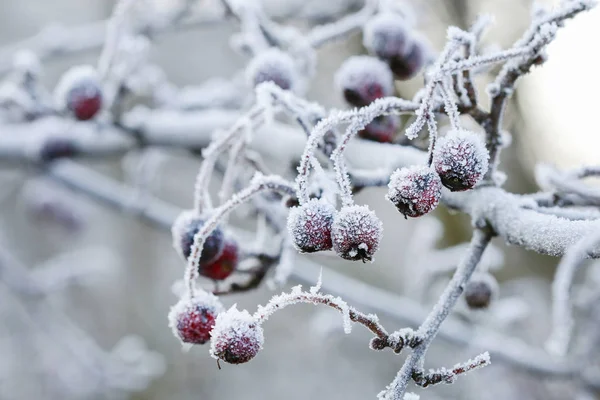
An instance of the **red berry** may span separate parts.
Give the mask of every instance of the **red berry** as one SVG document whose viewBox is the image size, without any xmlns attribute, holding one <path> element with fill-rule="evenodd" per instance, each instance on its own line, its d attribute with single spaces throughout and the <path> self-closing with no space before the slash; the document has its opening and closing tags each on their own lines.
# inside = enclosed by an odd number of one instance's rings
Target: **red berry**
<svg viewBox="0 0 600 400">
<path fill-rule="evenodd" d="M 276 48 L 271 48 L 258 54 L 249 64 L 247 68 L 247 78 L 251 85 L 254 87 L 263 82 L 271 81 L 282 89 L 287 90 L 294 90 L 298 82 L 298 75 L 294 61 L 290 55 Z"/>
<path fill-rule="evenodd" d="M 169 315 L 169 324 L 175 336 L 179 338 L 183 343 L 196 344 L 203 344 L 209 341 L 211 337 L 211 332 L 215 324 L 217 316 L 223 309 L 223 307 L 217 298 L 213 295 L 205 292 L 201 292 L 192 297 L 187 296 L 181 299 L 176 305 L 171 308 Z"/>
<path fill-rule="evenodd" d="M 407 49 L 405 53 L 391 58 L 388 60 L 391 69 L 396 77 L 401 80 L 406 80 L 410 79 L 419 73 L 419 72 L 423 67 L 426 61 L 426 47 L 422 39 L 414 37 L 412 42 L 407 45 Z"/>
<path fill-rule="evenodd" d="M 366 206 L 360 206 L 354 205 L 344 207 L 336 214 L 332 228 L 332 237 L 333 247 L 337 254 L 341 257 L 348 260 L 354 260 L 371 261 L 372 257 L 379 247 L 383 231 L 382 224 L 378 217 Z"/>
<path fill-rule="evenodd" d="M 290 234 L 293 240 L 293 243 L 297 250 L 304 253 L 309 253 L 332 249 L 331 231 L 335 213 L 335 207 L 325 200 L 312 198 L 305 204 L 301 206 L 291 208 L 289 213 L 287 225 Z"/>
<path fill-rule="evenodd" d="M 236 270 L 239 260 L 239 251 L 238 244 L 232 239 L 226 239 L 225 241 L 224 248 L 220 256 L 214 261 L 210 263 L 200 263 L 199 268 L 199 274 L 205 277 L 215 280 L 224 280 Z"/>
<path fill-rule="evenodd" d="M 232 308 L 218 315 L 212 333 L 211 347 L 210 351 L 213 358 L 224 361 L 231 364 L 241 364 L 249 361 L 256 356 L 261 349 L 264 342 L 264 338 L 263 329 L 251 315 L 246 310 L 238 311 L 235 305 Z"/>
<path fill-rule="evenodd" d="M 473 188 L 479 181 L 487 171 L 489 155 L 481 138 L 476 134 L 472 132 L 464 130 L 452 130 L 445 136 L 439 140 L 434 150 L 433 157 L 433 164 L 436 171 L 441 178 L 442 184 L 452 191 L 463 191 Z"/>
<path fill-rule="evenodd" d="M 497 296 L 498 288 L 498 284 L 495 278 L 490 273 L 479 273 L 472 276 L 465 288 L 465 300 L 470 309 L 483 309 L 488 307 L 492 301 Z"/>
<path fill-rule="evenodd" d="M 385 197 L 393 203 L 402 214 L 406 217 L 418 217 L 428 213 L 437 207 L 441 196 L 442 184 L 440 178 L 437 174 L 431 167 L 423 166 L 411 166 L 413 167 L 399 169 L 394 172 L 390 179 L 388 195 Z"/>
<path fill-rule="evenodd" d="M 395 115 L 384 115 L 376 118 L 362 130 L 358 132 L 359 136 L 365 139 L 383 143 L 392 143 L 400 125 L 400 118 Z"/>
<path fill-rule="evenodd" d="M 92 118 L 101 110 L 103 99 L 101 84 L 96 72 L 91 66 L 77 66 L 69 70 L 63 75 L 56 88 L 56 99 L 60 108 L 68 110 L 79 120 L 88 120 Z"/>
<path fill-rule="evenodd" d="M 392 95 L 394 92 L 393 76 L 388 66 L 383 62 L 374 57 L 366 56 L 352 56 L 347 59 L 336 72 L 335 79 L 337 87 L 342 93 L 346 101 L 353 106 L 362 107 L 368 105 L 376 99 Z"/>
<path fill-rule="evenodd" d="M 194 210 L 189 210 L 181 213 L 173 225 L 172 229 L 173 245 L 179 254 L 186 260 L 189 258 L 195 234 L 202 228 L 208 218 L 204 216 L 198 216 Z M 218 227 L 209 234 L 204 243 L 200 258 L 200 263 L 205 264 L 213 262 L 222 254 L 225 244 L 224 232 Z"/>
</svg>

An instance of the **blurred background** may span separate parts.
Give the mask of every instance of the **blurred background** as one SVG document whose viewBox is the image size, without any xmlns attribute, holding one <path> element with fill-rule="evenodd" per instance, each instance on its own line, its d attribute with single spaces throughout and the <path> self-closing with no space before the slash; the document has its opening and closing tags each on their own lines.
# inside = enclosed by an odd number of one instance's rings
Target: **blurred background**
<svg viewBox="0 0 600 400">
<path fill-rule="evenodd" d="M 219 370 L 205 347 L 198 346 L 185 354 L 167 326 L 167 312 L 177 300 L 170 287 L 182 274 L 184 266 L 172 247 L 170 233 L 139 221 L 136 217 L 110 209 L 43 177 L 33 168 L 12 165 L 0 168 L 0 241 L 6 250 L 0 268 L 0 399 L 282 399 L 372 399 L 392 380 L 406 356 L 369 350 L 367 332 L 359 326 L 345 336 L 337 312 L 301 304 L 276 314 L 265 326 L 265 348 L 251 363 L 239 366 L 225 365 Z M 501 170 L 508 174 L 506 189 L 521 193 L 537 191 L 532 168 L 541 161 L 568 167 L 597 163 L 598 134 L 594 133 L 600 61 L 593 46 L 599 34 L 600 9 L 568 22 L 548 51 L 549 61 L 520 82 L 504 124 L 513 137 L 513 145 L 502 153 Z M 468 217 L 451 214 L 441 207 L 432 216 L 406 221 L 384 198 L 385 188 L 363 190 L 356 202 L 369 204 L 384 222 L 384 239 L 374 264 L 342 262 L 326 256 L 298 257 L 296 268 L 303 268 L 306 259 L 395 294 L 411 298 L 424 310 L 429 310 L 451 274 L 443 273 L 423 288 L 419 278 L 429 263 L 438 262 L 428 245 L 442 248 L 468 241 L 471 230 Z M 489 263 L 501 284 L 500 301 L 485 313 L 473 313 L 460 306 L 454 318 L 467 325 L 497 330 L 538 347 L 548 336 L 550 283 L 558 259 L 539 255 L 495 241 Z M 230 20 L 162 34 L 152 44 L 151 58 L 176 87 L 195 86 L 214 76 L 228 79 L 243 68 L 248 59 L 230 49 L 230 35 L 238 29 L 236 21 Z M 415 29 L 427 36 L 436 51 L 443 47 L 447 25 L 469 26 L 479 13 L 494 14 L 496 21 L 484 39 L 484 45 L 508 47 L 528 26 L 532 1 L 517 0 L 426 0 L 405 3 L 415 18 Z M 93 24 L 109 17 L 115 2 L 103 0 L 0 0 L 0 55 L 12 55 L 22 42 L 44 30 Z M 568 399 L 580 395 L 570 381 L 553 381 L 527 373 L 498 361 L 492 366 L 460 378 L 456 384 L 415 391 L 425 399 Z M 201 160 L 183 152 L 156 151 L 161 163 L 147 189 L 160 198 L 182 208 L 191 207 L 194 179 Z M 307 98 L 329 107 L 346 107 L 333 86 L 333 74 L 348 55 L 365 53 L 359 32 L 344 40 L 327 45 L 318 51 L 317 75 L 310 83 Z M 18 293 L 6 264 L 41 281 L 57 271 L 77 271 L 74 284 L 53 290 L 46 295 Z M 427 357 L 426 367 L 450 366 L 476 355 L 479 348 L 458 347 L 441 337 L 436 340 Z M 51 89 L 70 65 L 97 62 L 99 50 L 56 56 L 44 62 L 43 81 Z M 295 15 L 309 15 L 323 0 L 264 0 L 266 12 L 284 19 L 282 10 L 295 10 Z M 226 307 L 235 303 L 252 311 L 282 289 L 263 286 L 248 293 L 222 297 Z M 137 155 L 131 154 L 126 161 L 83 161 L 87 166 L 114 178 L 128 183 L 127 165 L 135 164 Z M 361 306 L 359 293 L 347 301 L 365 312 L 377 312 L 389 330 L 411 325 L 388 312 Z M 44 212 L 43 199 L 67 204 L 67 216 L 58 220 Z M 327 5 L 334 16 L 361 5 L 359 0 L 330 0 Z M 421 76 L 407 82 L 397 82 L 398 95 L 409 98 L 423 85 Z M 477 77 L 481 96 L 485 106 L 484 88 L 495 70 Z M 232 223 L 249 228 L 254 224 L 239 214 Z M 10 124 L 2 124 L 0 138 L 14 133 Z M 382 309 L 393 310 L 396 304 L 381 304 Z M 293 278 L 285 290 L 298 282 Z"/>
</svg>

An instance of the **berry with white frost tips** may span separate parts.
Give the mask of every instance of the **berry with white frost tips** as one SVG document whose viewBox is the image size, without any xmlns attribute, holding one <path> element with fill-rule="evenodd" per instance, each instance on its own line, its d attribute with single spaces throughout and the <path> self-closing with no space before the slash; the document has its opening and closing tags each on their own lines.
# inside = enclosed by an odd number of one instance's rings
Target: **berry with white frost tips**
<svg viewBox="0 0 600 400">
<path fill-rule="evenodd" d="M 478 273 L 473 275 L 465 288 L 464 294 L 467 305 L 472 309 L 486 309 L 497 295 L 498 291 L 498 284 L 495 278 L 491 274 L 487 273 Z"/>
<path fill-rule="evenodd" d="M 336 213 L 335 207 L 325 200 L 312 198 L 305 204 L 291 208 L 288 217 L 287 226 L 294 245 L 297 250 L 304 253 L 309 253 L 327 250 L 332 248 L 331 232 L 335 213 Z"/>
<path fill-rule="evenodd" d="M 368 56 L 353 56 L 345 60 L 335 75 L 335 79 L 336 85 L 343 95 L 346 101 L 350 104 L 357 107 L 362 107 L 368 105 L 376 99 L 392 95 L 394 92 L 394 86 L 392 72 L 386 64 L 376 58 Z"/>
<path fill-rule="evenodd" d="M 366 206 L 361 206 L 353 205 L 344 207 L 336 214 L 332 228 L 332 239 L 333 247 L 337 254 L 344 259 L 356 261 L 356 260 L 371 261 L 373 256 L 377 250 L 382 237 L 383 228 L 381 220 Z"/>
<path fill-rule="evenodd" d="M 362 130 L 357 133 L 361 138 L 382 143 L 389 143 L 393 142 L 395 136 L 400 126 L 400 118 L 396 115 L 384 115 L 377 117 Z"/>
<path fill-rule="evenodd" d="M 236 241 L 231 238 L 226 238 L 225 241 L 223 250 L 220 256 L 216 260 L 209 263 L 200 262 L 198 270 L 200 275 L 214 280 L 223 280 L 230 276 L 237 268 L 239 261 L 239 247 Z"/>
<path fill-rule="evenodd" d="M 214 326 L 218 314 L 223 311 L 223 307 L 217 297 L 209 293 L 203 292 L 196 294 L 192 297 L 188 295 L 184 296 L 176 305 L 171 308 L 168 317 L 170 326 L 175 336 L 180 339 L 182 343 L 193 344 L 203 344 L 209 341 L 211 337 L 211 332 Z"/>
<path fill-rule="evenodd" d="M 239 311 L 235 305 L 228 310 L 218 315 L 212 332 L 211 347 L 210 352 L 212 357 L 218 360 L 222 360 L 231 364 L 240 364 L 245 363 L 253 359 L 262 348 L 264 341 L 264 336 L 262 328 L 256 319 L 245 310 Z"/>
<path fill-rule="evenodd" d="M 207 221 L 208 217 L 198 215 L 195 210 L 188 210 L 181 213 L 174 223 L 172 229 L 173 245 L 182 258 L 187 260 L 190 256 L 195 234 L 202 228 Z M 204 243 L 200 258 L 200 263 L 207 264 L 213 262 L 222 254 L 225 243 L 224 233 L 218 226 L 209 234 Z"/>
<path fill-rule="evenodd" d="M 386 198 L 395 205 L 400 212 L 406 217 L 418 217 L 428 213 L 435 209 L 439 203 L 441 196 L 442 183 L 439 176 L 431 167 L 415 165 L 407 168 L 398 169 L 392 174 L 388 187 L 389 189 Z"/>
<path fill-rule="evenodd" d="M 263 82 L 271 81 L 282 89 L 287 90 L 294 90 L 298 84 L 299 78 L 297 70 L 294 61 L 290 55 L 276 48 L 271 48 L 260 53 L 253 58 L 249 64 L 246 70 L 247 79 L 253 88 Z"/>
<path fill-rule="evenodd" d="M 453 191 L 463 191 L 473 188 L 485 174 L 488 168 L 488 164 L 489 154 L 482 139 L 475 133 L 465 130 L 452 130 L 445 136 L 439 140 L 434 150 L 433 157 L 433 166 L 440 177 L 443 185 Z"/>
<path fill-rule="evenodd" d="M 74 115 L 78 120 L 88 120 L 93 118 L 102 108 L 103 97 L 100 79 L 96 71 L 92 66 L 85 65 L 73 67 L 63 74 L 55 89 L 55 100 L 59 109 L 68 111 Z"/>
</svg>

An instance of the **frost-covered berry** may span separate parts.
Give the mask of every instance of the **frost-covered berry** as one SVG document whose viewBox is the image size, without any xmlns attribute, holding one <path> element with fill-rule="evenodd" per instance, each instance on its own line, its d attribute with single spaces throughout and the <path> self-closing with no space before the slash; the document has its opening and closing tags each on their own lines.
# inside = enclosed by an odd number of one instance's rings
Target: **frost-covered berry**
<svg viewBox="0 0 600 400">
<path fill-rule="evenodd" d="M 336 214 L 332 228 L 332 237 L 333 247 L 337 254 L 341 257 L 348 260 L 354 260 L 371 261 L 374 254 L 377 250 L 382 237 L 383 228 L 382 223 L 372 210 L 365 206 L 352 205 L 344 207 Z"/>
<path fill-rule="evenodd" d="M 368 105 L 376 99 L 392 95 L 394 91 L 394 85 L 392 73 L 388 65 L 374 57 L 362 55 L 349 57 L 341 66 L 335 74 L 335 82 L 338 89 L 348 103 L 354 106 L 360 107 Z"/>
<path fill-rule="evenodd" d="M 260 53 L 253 58 L 248 65 L 246 71 L 246 75 L 250 85 L 254 87 L 261 83 L 269 81 L 273 82 L 282 89 L 287 90 L 294 90 L 299 80 L 297 69 L 293 60 L 290 55 L 276 48 L 271 48 Z"/>
<path fill-rule="evenodd" d="M 431 167 L 415 165 L 407 168 L 397 169 L 391 176 L 388 186 L 389 189 L 386 198 L 395 205 L 400 212 L 406 217 L 418 217 L 428 213 L 435 209 L 440 202 L 442 185 L 440 178 L 437 174 Z"/>
<path fill-rule="evenodd" d="M 200 230 L 207 220 L 208 217 L 200 216 L 193 210 L 188 210 L 181 213 L 174 223 L 172 228 L 173 246 L 186 261 L 190 256 L 195 234 Z M 223 232 L 219 227 L 216 227 L 205 240 L 200 257 L 200 263 L 206 264 L 214 261 L 222 254 L 225 244 L 225 240 Z"/>
<path fill-rule="evenodd" d="M 398 79 L 409 79 L 416 75 L 424 65 L 428 48 L 424 40 L 419 36 L 409 31 L 406 26 L 403 19 L 400 15 L 392 13 L 381 13 L 370 20 L 365 26 L 363 32 L 363 43 L 366 48 L 378 57 L 388 62 L 391 69 Z"/>
<path fill-rule="evenodd" d="M 358 132 L 359 137 L 366 139 L 382 143 L 392 143 L 400 126 L 400 118 L 395 115 L 384 115 L 376 118 L 362 130 Z"/>
<path fill-rule="evenodd" d="M 490 273 L 479 273 L 473 275 L 465 288 L 464 294 L 467 305 L 472 309 L 480 309 L 487 308 L 495 297 L 497 296 L 498 290 L 498 284 L 495 278 Z"/>
<path fill-rule="evenodd" d="M 78 120 L 88 120 L 92 118 L 99 112 L 102 107 L 103 98 L 100 80 L 96 71 L 92 66 L 86 65 L 74 67 L 65 72 L 58 83 L 55 90 L 55 100 L 59 109 L 70 111 Z"/>
<path fill-rule="evenodd" d="M 486 172 L 488 168 L 488 164 L 489 154 L 482 139 L 475 133 L 465 130 L 452 130 L 445 136 L 438 141 L 433 154 L 433 164 L 436 171 L 439 175 L 443 185 L 453 191 L 462 191 L 470 189 L 476 185 Z"/>
<path fill-rule="evenodd" d="M 168 316 L 170 326 L 175 336 L 180 339 L 182 343 L 195 344 L 203 344 L 209 341 L 211 337 L 211 332 L 214 326 L 218 314 L 223 311 L 223 307 L 219 300 L 214 295 L 204 292 L 195 294 L 193 298 L 188 295 L 184 297 L 174 306 L 171 309 Z"/>
<path fill-rule="evenodd" d="M 215 280 L 224 280 L 236 270 L 239 260 L 239 248 L 237 243 L 235 240 L 228 238 L 225 242 L 223 250 L 220 256 L 216 260 L 209 263 L 199 263 L 199 274 L 205 277 Z"/>
<path fill-rule="evenodd" d="M 231 364 L 241 364 L 249 361 L 256 356 L 261 349 L 264 342 L 264 338 L 263 329 L 253 317 L 246 310 L 238 311 L 235 305 L 228 310 L 218 315 L 212 333 L 211 347 L 210 352 L 212 357 L 218 360 L 222 360 Z"/>
<path fill-rule="evenodd" d="M 335 207 L 325 200 L 312 198 L 304 205 L 291 208 L 288 217 L 287 225 L 289 233 L 297 250 L 304 253 L 310 253 L 332 249 L 331 231 L 335 213 L 336 213 Z"/>
</svg>

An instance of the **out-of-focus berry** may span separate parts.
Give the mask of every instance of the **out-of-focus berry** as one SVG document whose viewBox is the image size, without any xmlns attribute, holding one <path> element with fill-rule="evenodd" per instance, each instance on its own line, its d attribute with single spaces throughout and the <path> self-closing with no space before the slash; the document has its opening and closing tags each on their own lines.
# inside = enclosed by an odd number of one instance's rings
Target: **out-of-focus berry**
<svg viewBox="0 0 600 400">
<path fill-rule="evenodd" d="M 400 118 L 395 115 L 384 115 L 376 118 L 357 134 L 362 138 L 382 143 L 392 143 L 400 126 Z"/>
<path fill-rule="evenodd" d="M 276 48 L 271 48 L 256 55 L 250 62 L 246 70 L 247 79 L 252 87 L 264 82 L 271 81 L 282 89 L 287 90 L 294 90 L 298 84 L 299 78 L 297 70 L 294 61 L 290 55 Z"/>
<path fill-rule="evenodd" d="M 193 210 L 189 210 L 181 213 L 174 223 L 172 228 L 173 246 L 186 261 L 190 256 L 195 234 L 200 230 L 207 220 L 208 217 L 200 216 Z M 200 263 L 205 264 L 213 262 L 222 254 L 225 244 L 224 232 L 217 226 L 205 240 L 200 257 Z"/>
<path fill-rule="evenodd" d="M 467 305 L 472 309 L 486 309 L 497 295 L 498 289 L 498 284 L 495 278 L 490 273 L 477 273 L 472 276 L 465 288 L 464 294 Z"/>
<path fill-rule="evenodd" d="M 394 92 L 394 86 L 392 73 L 389 67 L 383 62 L 374 57 L 362 55 L 349 57 L 341 66 L 335 74 L 335 79 L 336 85 L 343 96 L 348 103 L 354 106 L 360 107 L 368 105 L 376 99 L 392 95 Z"/>
<path fill-rule="evenodd" d="M 101 83 L 95 69 L 87 65 L 74 67 L 65 72 L 58 83 L 55 90 L 55 99 L 59 108 L 63 110 L 67 110 L 79 120 L 88 120 L 96 116 L 102 107 L 103 97 Z"/>
<path fill-rule="evenodd" d="M 224 280 L 236 270 L 239 260 L 239 248 L 237 243 L 234 239 L 226 238 L 223 250 L 220 256 L 216 260 L 209 263 L 205 263 L 201 262 L 199 266 L 199 274 L 205 277 L 215 280 Z"/>
</svg>

